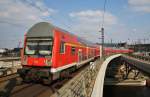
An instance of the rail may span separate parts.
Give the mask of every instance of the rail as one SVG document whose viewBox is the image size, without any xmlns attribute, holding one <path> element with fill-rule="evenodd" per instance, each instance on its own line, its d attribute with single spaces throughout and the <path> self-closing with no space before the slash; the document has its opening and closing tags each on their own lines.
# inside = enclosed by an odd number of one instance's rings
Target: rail
<svg viewBox="0 0 150 97">
<path fill-rule="evenodd" d="M 101 65 L 99 64 L 103 61 L 100 61 L 99 59 L 97 60 L 91 64 L 86 68 L 82 71 L 76 76 L 72 79 L 65 85 L 60 89 L 53 95 L 50 97 L 90 97 L 92 93 L 93 88 L 95 81 L 96 78 L 100 67 Z"/>
</svg>

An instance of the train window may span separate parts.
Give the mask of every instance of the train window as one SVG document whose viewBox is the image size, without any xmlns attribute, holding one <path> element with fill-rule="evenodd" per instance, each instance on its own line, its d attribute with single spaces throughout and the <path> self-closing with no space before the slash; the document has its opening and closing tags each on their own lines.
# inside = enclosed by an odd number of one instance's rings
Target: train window
<svg viewBox="0 0 150 97">
<path fill-rule="evenodd" d="M 75 47 L 71 47 L 71 54 L 73 54 L 74 55 L 76 50 Z"/>
<path fill-rule="evenodd" d="M 60 47 L 60 53 L 65 53 L 65 42 L 61 42 Z"/>
<path fill-rule="evenodd" d="M 28 39 L 26 43 L 25 50 L 25 54 L 30 55 L 38 55 L 36 54 L 44 55 L 45 56 L 53 54 L 52 53 L 52 41 L 50 40 L 51 41 L 47 40 L 34 40 Z"/>
</svg>

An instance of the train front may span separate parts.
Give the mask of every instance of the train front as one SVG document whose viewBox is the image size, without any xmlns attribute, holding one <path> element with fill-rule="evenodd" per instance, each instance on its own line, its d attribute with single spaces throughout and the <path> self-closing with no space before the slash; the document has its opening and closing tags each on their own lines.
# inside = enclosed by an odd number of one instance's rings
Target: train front
<svg viewBox="0 0 150 97">
<path fill-rule="evenodd" d="M 53 39 L 53 26 L 51 24 L 44 22 L 40 22 L 31 27 L 28 31 L 25 37 L 24 46 L 24 48 L 23 53 L 21 57 L 22 57 L 22 63 L 21 61 L 23 68 L 19 70 L 18 71 L 18 72 L 23 79 L 23 80 L 27 81 L 34 80 L 49 79 L 50 77 L 50 68 L 52 64 L 52 57 Z"/>
</svg>

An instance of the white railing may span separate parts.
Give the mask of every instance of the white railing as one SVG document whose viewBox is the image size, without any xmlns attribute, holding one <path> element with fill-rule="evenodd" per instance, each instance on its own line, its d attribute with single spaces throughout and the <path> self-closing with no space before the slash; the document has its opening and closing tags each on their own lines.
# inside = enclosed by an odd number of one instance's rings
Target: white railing
<svg viewBox="0 0 150 97">
<path fill-rule="evenodd" d="M 115 54 L 117 55 L 113 55 L 107 58 L 106 59 L 101 66 L 101 67 L 98 73 L 95 83 L 91 97 L 103 97 L 103 89 L 104 83 L 105 73 L 108 65 L 111 60 L 113 60 L 113 59 L 121 56 L 121 54 Z"/>
</svg>

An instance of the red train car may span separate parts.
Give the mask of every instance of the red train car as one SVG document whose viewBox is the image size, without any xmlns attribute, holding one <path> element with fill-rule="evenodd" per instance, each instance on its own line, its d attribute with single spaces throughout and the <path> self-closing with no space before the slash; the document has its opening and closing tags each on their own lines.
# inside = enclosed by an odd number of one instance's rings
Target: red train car
<svg viewBox="0 0 150 97">
<path fill-rule="evenodd" d="M 84 64 L 90 61 L 99 56 L 100 51 L 98 46 L 91 44 L 64 30 L 52 25 L 52 24 L 45 22 L 41 22 L 32 26 L 28 31 L 25 36 L 24 42 L 24 46 L 22 54 L 22 64 L 23 68 L 19 70 L 18 71 L 21 77 L 25 80 L 33 79 L 46 81 L 50 82 L 53 80 L 57 79 L 65 73 L 67 72 L 68 73 L 75 69 L 80 67 Z"/>
<path fill-rule="evenodd" d="M 25 36 L 24 43 L 23 51 L 21 57 L 21 61 L 23 68 L 19 70 L 18 71 L 18 72 L 22 78 L 26 81 L 33 80 L 42 80 L 42 81 L 50 83 L 50 82 L 59 78 L 64 75 L 68 74 L 88 62 L 99 56 L 100 52 L 99 46 L 90 43 L 62 29 L 52 25 L 52 24 L 45 22 L 41 22 L 32 26 L 28 31 Z M 127 50 L 122 50 L 110 48 L 105 48 L 104 51 L 105 55 L 108 55 L 116 53 L 128 53 L 133 51 Z"/>
<path fill-rule="evenodd" d="M 133 53 L 133 50 L 129 49 L 121 48 L 123 49 L 119 48 L 115 48 L 105 47 L 104 49 L 104 53 L 105 55 L 118 54 L 116 53 L 120 54 L 118 53 L 125 54 Z"/>
</svg>

